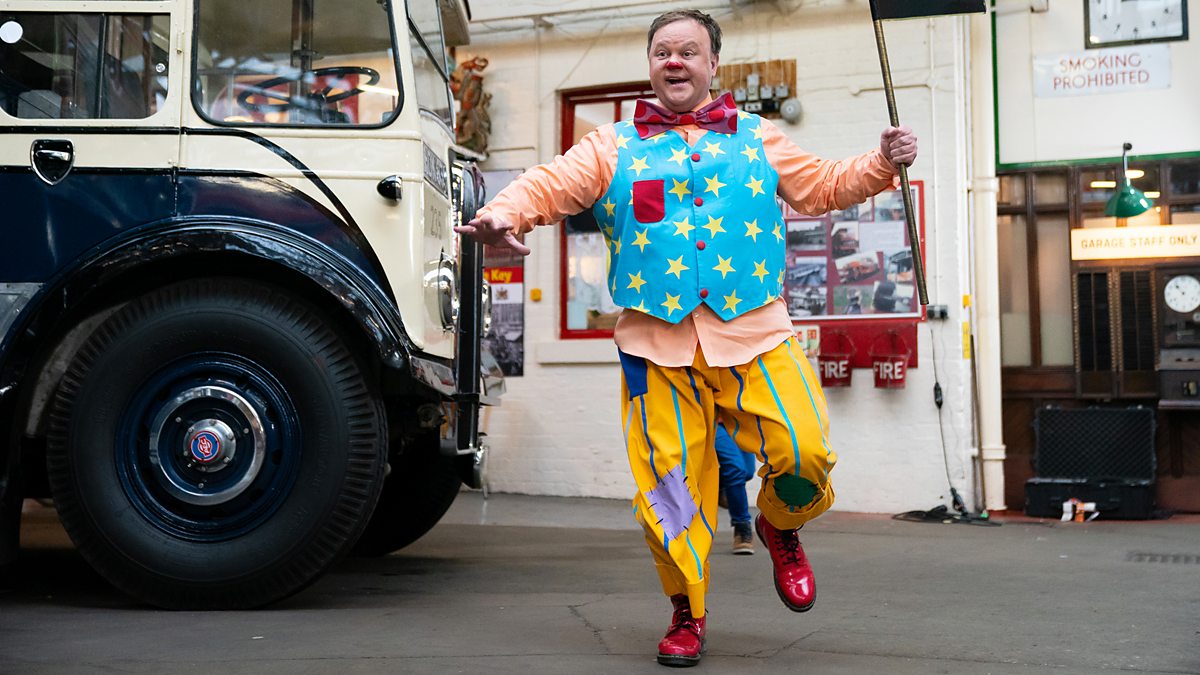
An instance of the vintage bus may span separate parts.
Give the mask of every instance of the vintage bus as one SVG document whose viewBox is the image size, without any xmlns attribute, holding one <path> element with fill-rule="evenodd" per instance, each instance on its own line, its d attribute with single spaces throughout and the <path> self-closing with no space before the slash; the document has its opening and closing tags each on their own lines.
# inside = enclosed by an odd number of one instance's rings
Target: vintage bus
<svg viewBox="0 0 1200 675">
<path fill-rule="evenodd" d="M 115 586 L 151 604 L 176 608 L 256 607 L 297 592 L 349 551 L 383 555 L 416 540 L 438 521 L 465 483 L 480 485 L 485 457 L 478 428 L 479 406 L 497 402 L 504 382 L 479 345 L 489 310 L 479 245 L 460 240 L 452 226 L 472 216 L 482 193 L 477 171 L 454 146 L 447 39 L 465 41 L 467 7 L 457 0 L 8 0 L 0 10 L 0 225 L 0 565 L 15 557 L 23 499 L 50 498 L 81 555 Z"/>
</svg>

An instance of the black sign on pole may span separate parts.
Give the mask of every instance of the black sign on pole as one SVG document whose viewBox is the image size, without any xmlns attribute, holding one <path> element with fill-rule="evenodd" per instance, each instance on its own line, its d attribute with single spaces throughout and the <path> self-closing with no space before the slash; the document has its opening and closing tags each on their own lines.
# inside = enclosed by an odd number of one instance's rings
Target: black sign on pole
<svg viewBox="0 0 1200 675">
<path fill-rule="evenodd" d="M 982 12 L 986 11 L 985 0 L 870 0 L 874 29 L 884 84 L 884 91 L 889 113 L 890 124 L 894 127 L 900 126 L 883 29 L 883 20 L 954 14 Z M 906 165 L 900 165 L 899 170 L 901 189 L 912 255 L 914 278 L 920 303 L 923 307 L 929 304 L 924 271 L 924 259 L 920 249 L 920 242 Z"/>
<path fill-rule="evenodd" d="M 873 20 L 886 20 L 969 13 L 981 13 L 986 11 L 985 0 L 873 0 L 872 5 Z"/>
</svg>

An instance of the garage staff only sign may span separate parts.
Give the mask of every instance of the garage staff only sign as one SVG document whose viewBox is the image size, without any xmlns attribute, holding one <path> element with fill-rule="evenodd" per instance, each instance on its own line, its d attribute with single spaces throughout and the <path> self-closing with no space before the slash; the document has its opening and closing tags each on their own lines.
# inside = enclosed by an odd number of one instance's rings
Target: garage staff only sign
<svg viewBox="0 0 1200 675">
<path fill-rule="evenodd" d="M 1075 52 L 1035 55 L 1033 62 L 1034 93 L 1036 98 L 1048 98 L 1107 94 L 1140 90 L 1170 88 L 1170 47 L 1158 44 Z"/>
<path fill-rule="evenodd" d="M 1200 225 L 1173 225 L 1114 228 L 1084 228 L 1071 230 L 1071 260 L 1095 260 L 1190 257 L 1200 256 Z"/>
</svg>

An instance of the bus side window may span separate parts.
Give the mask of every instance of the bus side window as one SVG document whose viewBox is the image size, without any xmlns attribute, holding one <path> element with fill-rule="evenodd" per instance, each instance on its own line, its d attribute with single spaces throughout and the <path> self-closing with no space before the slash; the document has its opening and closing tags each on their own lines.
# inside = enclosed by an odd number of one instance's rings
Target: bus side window
<svg viewBox="0 0 1200 675">
<path fill-rule="evenodd" d="M 12 116 L 27 119 L 91 119 L 106 118 L 141 119 L 153 115 L 163 103 L 167 90 L 167 60 L 169 37 L 169 17 L 165 15 L 124 15 L 48 13 L 0 13 L 0 25 L 6 26 L 0 45 L 0 108 Z"/>
<path fill-rule="evenodd" d="M 448 80 L 447 55 L 442 33 L 440 7 L 436 0 L 407 0 L 410 26 L 410 48 L 414 67 L 416 96 L 420 108 L 431 112 L 451 126 L 453 125 Z"/>
</svg>

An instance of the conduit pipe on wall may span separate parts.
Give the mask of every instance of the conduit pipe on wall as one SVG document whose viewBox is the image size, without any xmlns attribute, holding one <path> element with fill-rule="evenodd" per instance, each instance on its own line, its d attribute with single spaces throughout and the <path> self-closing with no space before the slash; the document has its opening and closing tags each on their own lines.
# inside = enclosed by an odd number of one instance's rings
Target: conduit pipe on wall
<svg viewBox="0 0 1200 675">
<path fill-rule="evenodd" d="M 1006 456 L 1002 430 L 1002 410 L 997 212 L 998 181 L 995 171 L 996 160 L 992 44 L 992 18 L 987 15 L 975 15 L 970 19 L 973 182 L 972 187 L 974 224 L 975 268 L 973 301 L 976 369 L 978 378 L 980 451 L 985 508 L 990 511 L 1006 510 L 1004 464 Z"/>
</svg>

